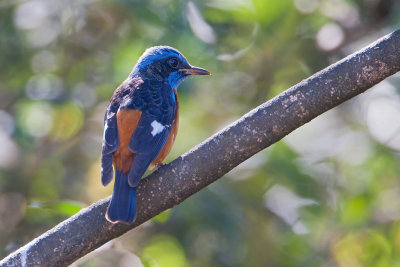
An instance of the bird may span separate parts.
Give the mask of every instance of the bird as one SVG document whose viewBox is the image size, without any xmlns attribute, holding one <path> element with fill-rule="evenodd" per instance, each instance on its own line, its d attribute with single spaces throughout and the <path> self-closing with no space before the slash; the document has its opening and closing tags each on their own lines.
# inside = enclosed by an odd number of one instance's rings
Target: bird
<svg viewBox="0 0 400 267">
<path fill-rule="evenodd" d="M 136 218 L 136 192 L 138 184 L 148 167 L 161 166 L 164 160 L 171 150 L 177 134 L 179 119 L 179 104 L 177 90 L 178 86 L 188 77 L 194 75 L 210 75 L 210 71 L 190 65 L 188 61 L 181 52 L 169 46 L 155 46 L 147 49 L 139 59 L 128 77 L 114 92 L 111 98 L 104 117 L 104 127 L 101 156 L 101 180 L 104 187 L 111 182 L 115 170 L 115 181 L 111 200 L 106 213 L 106 219 L 112 223 L 132 224 Z"/>
</svg>

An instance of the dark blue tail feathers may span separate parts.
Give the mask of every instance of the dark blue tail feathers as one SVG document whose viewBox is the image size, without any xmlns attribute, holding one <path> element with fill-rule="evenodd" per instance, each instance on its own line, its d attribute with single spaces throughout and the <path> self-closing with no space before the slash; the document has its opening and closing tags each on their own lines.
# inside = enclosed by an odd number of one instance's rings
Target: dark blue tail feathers
<svg viewBox="0 0 400 267">
<path fill-rule="evenodd" d="M 121 222 L 127 224 L 131 224 L 135 220 L 136 214 L 136 187 L 130 187 L 128 183 L 128 174 L 124 174 L 116 169 L 115 177 L 115 181 L 113 193 L 111 201 L 107 211 L 106 217 L 109 221 L 114 223 Z"/>
</svg>

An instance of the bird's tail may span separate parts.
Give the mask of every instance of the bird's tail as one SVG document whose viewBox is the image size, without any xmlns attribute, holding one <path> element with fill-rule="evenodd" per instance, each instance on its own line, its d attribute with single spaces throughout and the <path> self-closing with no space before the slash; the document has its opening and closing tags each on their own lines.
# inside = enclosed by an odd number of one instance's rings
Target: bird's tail
<svg viewBox="0 0 400 267">
<path fill-rule="evenodd" d="M 109 221 L 113 223 L 120 222 L 127 224 L 131 224 L 135 220 L 136 214 L 136 187 L 130 187 L 128 183 L 128 175 L 116 170 L 115 174 L 115 181 L 113 193 L 111 201 L 107 211 L 106 217 Z"/>
</svg>

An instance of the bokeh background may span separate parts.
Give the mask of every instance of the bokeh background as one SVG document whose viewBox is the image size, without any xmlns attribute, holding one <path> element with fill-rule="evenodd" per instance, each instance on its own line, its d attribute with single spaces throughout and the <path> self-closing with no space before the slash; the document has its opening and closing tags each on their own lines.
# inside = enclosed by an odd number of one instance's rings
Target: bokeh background
<svg viewBox="0 0 400 267">
<path fill-rule="evenodd" d="M 178 137 L 168 161 L 175 158 L 256 106 L 323 68 L 400 26 L 400 2 L 396 0 L 254 0 L 159 1 L 42 0 L 0 0 L 0 257 L 6 255 L 91 203 L 109 195 L 113 186 L 101 187 L 99 162 L 104 113 L 112 92 L 127 76 L 138 58 L 148 46 L 170 45 L 182 51 L 192 64 L 209 69 L 214 76 L 187 79 L 179 88 L 181 119 Z M 364 94 L 322 115 L 242 164 L 218 181 L 176 207 L 76 262 L 74 266 L 394 266 L 400 265 L 400 75 L 395 75 Z"/>
</svg>

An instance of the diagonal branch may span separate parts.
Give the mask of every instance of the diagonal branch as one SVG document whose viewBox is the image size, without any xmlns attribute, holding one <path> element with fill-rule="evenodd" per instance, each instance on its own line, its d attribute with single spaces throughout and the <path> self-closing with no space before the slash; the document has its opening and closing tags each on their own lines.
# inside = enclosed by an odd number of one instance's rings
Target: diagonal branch
<svg viewBox="0 0 400 267">
<path fill-rule="evenodd" d="M 400 70 L 400 30 L 397 30 L 372 44 L 315 74 L 246 114 L 241 118 L 169 164 L 161 168 L 141 181 L 138 187 L 137 203 L 137 219 L 132 225 L 112 224 L 105 220 L 104 214 L 110 198 L 101 200 L 82 210 L 2 260 L 0 266 L 66 266 L 112 239 L 117 237 L 134 228 L 165 210 L 174 207 L 190 196 L 218 179 L 245 160 L 281 139 L 294 130 L 326 111 L 363 92 L 384 79 Z"/>
</svg>

